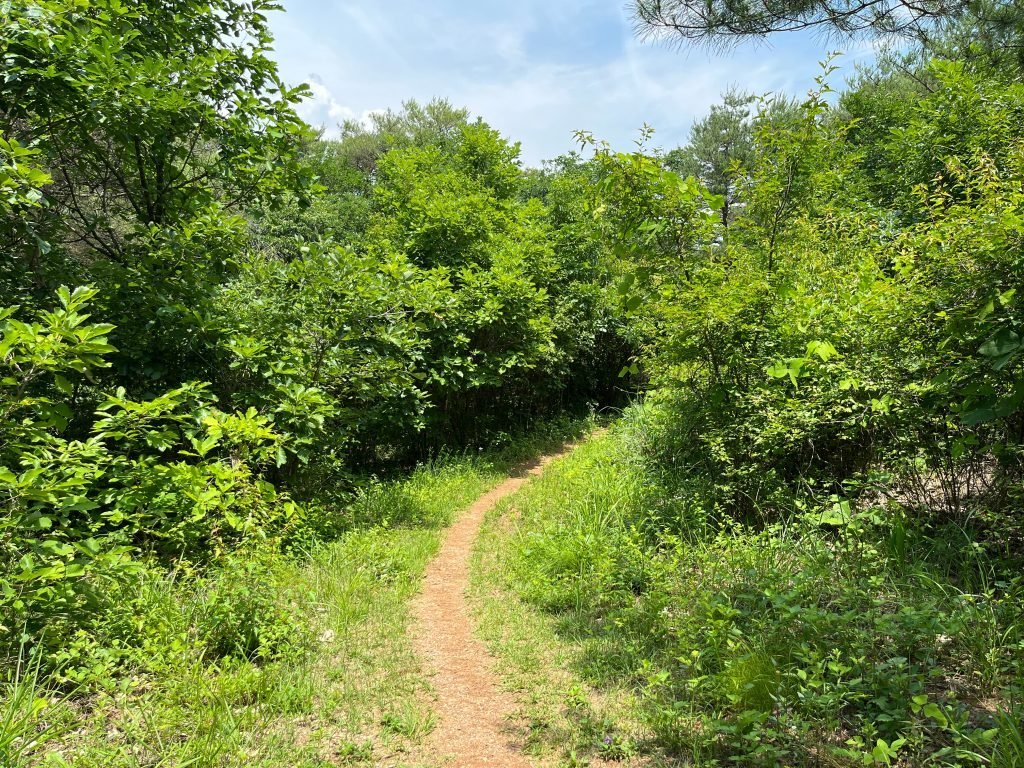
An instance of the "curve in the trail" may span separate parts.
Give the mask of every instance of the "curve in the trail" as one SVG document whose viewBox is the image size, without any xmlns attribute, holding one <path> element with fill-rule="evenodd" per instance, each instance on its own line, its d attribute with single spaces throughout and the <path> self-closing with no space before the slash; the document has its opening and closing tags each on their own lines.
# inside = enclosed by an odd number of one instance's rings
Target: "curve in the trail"
<svg viewBox="0 0 1024 768">
<path fill-rule="evenodd" d="M 535 461 L 479 498 L 450 528 L 438 555 L 427 568 L 422 592 L 413 605 L 414 641 L 420 657 L 426 663 L 436 693 L 438 722 L 427 742 L 433 760 L 447 768 L 530 768 L 532 764 L 524 755 L 508 720 L 516 704 L 511 696 L 499 690 L 488 653 L 481 642 L 475 638 L 466 596 L 471 550 L 487 511 L 542 471 L 546 464 L 565 453 L 559 453 Z"/>
</svg>

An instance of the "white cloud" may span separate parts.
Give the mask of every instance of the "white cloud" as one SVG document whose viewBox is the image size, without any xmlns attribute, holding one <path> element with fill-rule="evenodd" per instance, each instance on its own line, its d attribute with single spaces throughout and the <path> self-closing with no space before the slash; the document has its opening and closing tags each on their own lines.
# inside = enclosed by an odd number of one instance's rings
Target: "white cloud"
<svg viewBox="0 0 1024 768">
<path fill-rule="evenodd" d="M 356 111 L 340 103 L 334 96 L 330 89 L 319 76 L 313 74 L 306 80 L 311 95 L 298 106 L 297 111 L 302 119 L 315 127 L 324 129 L 324 135 L 331 137 L 339 135 L 339 126 L 346 120 L 356 118 Z"/>
<path fill-rule="evenodd" d="M 680 52 L 664 45 L 641 45 L 634 37 L 620 0 L 478 0 L 470 5 L 462 0 L 393 0 L 385 5 L 376 0 L 289 0 L 286 14 L 273 18 L 282 73 L 289 82 L 308 81 L 314 95 L 302 108 L 304 118 L 331 131 L 340 122 L 385 107 L 397 107 L 409 97 L 424 101 L 440 96 L 471 110 L 513 140 L 522 141 L 524 161 L 533 164 L 573 149 L 572 130 L 586 129 L 618 146 L 628 145 L 645 122 L 657 128 L 657 143 L 670 147 L 684 140 L 693 121 L 704 115 L 725 89 L 734 84 L 756 92 L 779 90 L 799 95 L 811 85 L 824 51 L 809 39 L 790 36 L 788 46 L 738 49 L 728 56 L 711 56 L 701 51 Z"/>
</svg>

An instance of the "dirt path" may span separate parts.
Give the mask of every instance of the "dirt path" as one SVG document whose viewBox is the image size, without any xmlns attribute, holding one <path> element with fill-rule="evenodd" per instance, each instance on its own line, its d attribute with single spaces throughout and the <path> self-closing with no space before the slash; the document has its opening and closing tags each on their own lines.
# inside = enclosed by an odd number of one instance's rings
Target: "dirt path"
<svg viewBox="0 0 1024 768">
<path fill-rule="evenodd" d="M 436 692 L 439 721 L 428 739 L 427 748 L 438 764 L 451 768 L 480 768 L 486 766 L 505 768 L 531 768 L 532 762 L 523 755 L 508 718 L 515 706 L 514 698 L 498 689 L 490 658 L 482 643 L 475 638 L 465 592 L 468 584 L 470 553 L 487 510 L 543 471 L 544 466 L 567 451 L 541 459 L 521 468 L 516 474 L 479 498 L 451 527 L 438 555 L 428 567 L 422 593 L 413 604 L 414 640 L 417 651 L 426 664 Z"/>
</svg>

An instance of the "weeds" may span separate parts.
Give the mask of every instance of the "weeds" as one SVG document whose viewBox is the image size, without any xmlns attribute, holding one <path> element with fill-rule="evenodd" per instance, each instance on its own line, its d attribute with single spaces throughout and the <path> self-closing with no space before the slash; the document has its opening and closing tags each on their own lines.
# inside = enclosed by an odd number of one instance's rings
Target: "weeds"
<svg viewBox="0 0 1024 768">
<path fill-rule="evenodd" d="M 546 749 L 572 748 L 579 755 L 628 757 L 634 748 L 651 759 L 685 758 L 699 765 L 818 765 L 824 755 L 833 765 L 1015 765 L 1020 756 L 1020 707 L 1011 707 L 1024 675 L 1020 610 L 1024 584 L 1013 567 L 947 533 L 911 524 L 898 509 L 873 508 L 828 520 L 817 511 L 761 528 L 700 523 L 681 529 L 678 520 L 698 521 L 688 495 L 665 483 L 634 452 L 638 426 L 634 421 L 583 447 L 511 501 L 517 512 L 513 526 L 492 520 L 484 544 L 494 555 L 478 554 L 478 590 L 516 596 L 486 603 L 487 622 L 550 627 L 548 632 L 529 631 L 513 647 L 491 632 L 489 638 L 513 675 L 539 656 L 562 655 L 575 679 L 554 729 L 563 745 L 548 741 Z M 587 698 L 636 692 L 600 714 L 592 711 Z M 529 679 L 542 687 L 555 685 L 536 675 Z M 939 550 L 945 555 L 937 562 L 923 553 Z"/>
<path fill-rule="evenodd" d="M 433 713 L 421 703 L 427 687 L 406 634 L 408 600 L 418 591 L 419 577 L 454 514 L 507 474 L 515 464 L 589 428 L 588 421 L 552 427 L 513 442 L 500 452 L 445 456 L 402 477 L 369 484 L 337 515 L 341 523 L 334 541 L 301 534 L 304 545 L 286 554 L 264 542 L 226 555 L 202 570 L 182 562 L 174 573 L 145 567 L 107 596 L 113 608 L 41 666 L 39 657 L 23 659 L 0 692 L 0 766 L 35 768 L 47 751 L 50 763 L 78 768 L 140 768 L 144 766 L 312 766 L 369 760 L 373 744 L 392 753 L 419 742 L 434 727 Z M 44 666 L 59 663 L 63 694 L 48 693 Z"/>
<path fill-rule="evenodd" d="M 56 690 L 47 690 L 40 675 L 41 657 L 27 655 L 23 647 L 15 667 L 0 684 L 0 764 L 7 768 L 23 768 L 32 765 L 48 744 L 60 738 L 67 723 L 61 712 L 65 697 Z"/>
</svg>

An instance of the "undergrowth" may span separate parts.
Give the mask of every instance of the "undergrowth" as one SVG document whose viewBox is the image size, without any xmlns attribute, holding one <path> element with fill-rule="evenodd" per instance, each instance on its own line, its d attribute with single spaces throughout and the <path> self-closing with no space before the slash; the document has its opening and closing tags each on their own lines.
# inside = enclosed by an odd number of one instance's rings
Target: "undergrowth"
<svg viewBox="0 0 1024 768">
<path fill-rule="evenodd" d="M 1021 765 L 1021 697 L 1024 692 L 1024 584 L 1018 564 L 995 558 L 962 529 L 928 525 L 894 505 L 810 512 L 759 528 L 712 519 L 695 507 L 679 476 L 643 458 L 648 419 L 639 407 L 614 432 L 589 442 L 509 502 L 500 518 L 492 515 L 475 575 L 490 644 L 502 657 L 508 679 L 539 686 L 526 708 L 539 751 L 554 750 L 569 764 L 612 756 L 694 765 L 990 765 L 1002 768 Z M 553 658 L 566 674 L 529 673 Z"/>
<path fill-rule="evenodd" d="M 111 610 L 63 645 L 58 659 L 28 656 L 0 682 L 0 764 L 7 768 L 70 766 L 77 768 L 138 768 L 142 766 L 287 766 L 291 768 L 390 761 L 401 763 L 406 752 L 434 727 L 425 682 L 406 634 L 408 600 L 418 591 L 420 575 L 454 514 L 506 475 L 513 466 L 584 430 L 586 420 L 549 426 L 525 438 L 509 438 L 501 450 L 447 456 L 420 466 L 404 478 L 368 482 L 337 515 L 347 521 L 333 540 L 322 539 L 317 531 L 297 534 L 283 547 L 264 541 L 230 553 L 200 572 L 163 570 L 155 564 L 141 568 L 115 586 Z"/>
</svg>

